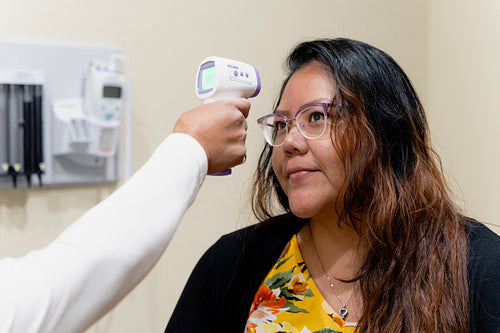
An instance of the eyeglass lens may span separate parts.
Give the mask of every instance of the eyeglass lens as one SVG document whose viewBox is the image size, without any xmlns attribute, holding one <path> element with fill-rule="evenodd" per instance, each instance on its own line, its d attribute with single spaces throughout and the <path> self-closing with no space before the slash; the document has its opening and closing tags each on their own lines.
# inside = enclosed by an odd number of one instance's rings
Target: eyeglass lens
<svg viewBox="0 0 500 333">
<path fill-rule="evenodd" d="M 324 110 L 322 106 L 310 106 L 300 111 L 297 115 L 295 120 L 296 122 L 296 126 L 303 136 L 309 139 L 314 139 L 320 137 L 324 132 L 326 127 L 328 114 Z M 265 119 L 262 127 L 264 130 L 264 135 L 268 143 L 274 146 L 282 145 L 291 126 L 291 120 L 286 119 L 284 116 L 277 114 L 272 114 Z"/>
</svg>

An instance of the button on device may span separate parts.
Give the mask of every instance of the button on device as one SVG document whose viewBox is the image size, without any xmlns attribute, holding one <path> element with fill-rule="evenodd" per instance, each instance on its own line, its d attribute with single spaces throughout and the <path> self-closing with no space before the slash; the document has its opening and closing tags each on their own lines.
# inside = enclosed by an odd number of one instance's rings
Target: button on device
<svg viewBox="0 0 500 333">
<path fill-rule="evenodd" d="M 238 71 L 235 70 L 234 72 L 234 76 L 238 76 Z"/>
</svg>

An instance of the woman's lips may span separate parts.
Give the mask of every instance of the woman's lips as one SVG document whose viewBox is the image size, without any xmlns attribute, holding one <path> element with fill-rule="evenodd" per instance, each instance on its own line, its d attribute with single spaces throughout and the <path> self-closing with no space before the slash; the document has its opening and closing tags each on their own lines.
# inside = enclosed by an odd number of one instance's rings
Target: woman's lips
<svg viewBox="0 0 500 333">
<path fill-rule="evenodd" d="M 291 180 L 297 180 L 305 177 L 314 172 L 313 170 L 294 170 L 288 173 L 288 179 Z"/>
</svg>

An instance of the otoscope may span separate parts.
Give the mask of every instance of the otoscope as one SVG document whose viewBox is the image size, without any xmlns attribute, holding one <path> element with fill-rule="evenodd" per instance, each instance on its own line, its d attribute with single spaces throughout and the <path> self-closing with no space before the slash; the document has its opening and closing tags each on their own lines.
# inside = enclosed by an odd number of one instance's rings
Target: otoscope
<svg viewBox="0 0 500 333">
<path fill-rule="evenodd" d="M 257 96 L 261 89 L 261 82 L 259 72 L 255 67 L 245 63 L 225 58 L 211 56 L 203 60 L 198 68 L 196 80 L 196 95 L 202 100 L 204 104 L 224 99 L 239 98 L 251 98 Z M 213 175 L 227 175 L 231 174 L 231 169 L 228 169 Z"/>
</svg>

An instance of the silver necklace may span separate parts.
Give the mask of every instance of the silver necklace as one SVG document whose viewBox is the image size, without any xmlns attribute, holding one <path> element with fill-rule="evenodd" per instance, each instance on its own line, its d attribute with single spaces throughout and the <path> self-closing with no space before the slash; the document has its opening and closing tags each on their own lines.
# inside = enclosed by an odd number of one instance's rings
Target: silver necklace
<svg viewBox="0 0 500 333">
<path fill-rule="evenodd" d="M 315 254 L 319 262 L 324 274 L 326 277 L 330 286 L 332 289 L 334 294 L 337 298 L 341 305 L 341 307 L 339 311 L 339 315 L 344 321 L 348 313 L 347 305 L 353 296 L 354 294 L 354 289 L 350 296 L 346 302 L 343 302 L 340 297 L 337 293 L 334 286 L 333 280 L 327 272 L 324 267 L 323 262 L 322 262 L 315 244 L 310 221 L 309 224 L 309 230 Z"/>
</svg>

